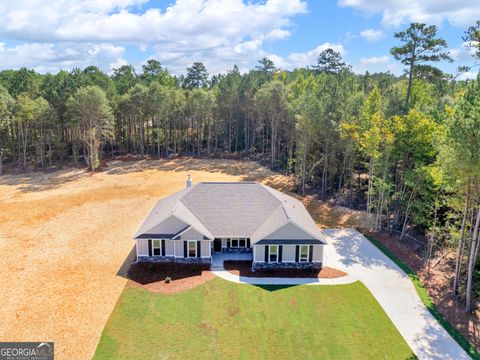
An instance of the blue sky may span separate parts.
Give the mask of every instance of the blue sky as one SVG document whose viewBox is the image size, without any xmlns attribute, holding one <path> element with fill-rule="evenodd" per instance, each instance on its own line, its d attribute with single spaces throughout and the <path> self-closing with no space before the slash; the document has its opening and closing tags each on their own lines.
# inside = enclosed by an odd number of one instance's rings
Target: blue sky
<svg viewBox="0 0 480 360">
<path fill-rule="evenodd" d="M 394 32 L 404 29 L 412 20 L 439 26 L 438 34 L 446 39 L 455 60 L 454 64 L 441 63 L 440 68 L 453 74 L 459 65 L 473 64 L 461 38 L 466 28 L 480 18 L 480 0 L 309 0 L 272 0 L 254 1 L 232 0 L 104 0 L 100 1 L 82 0 L 67 0 L 60 2 L 53 0 L 0 0 L 0 69 L 6 69 L 26 66 L 43 73 L 95 65 L 108 72 L 123 64 L 130 63 L 138 69 L 150 58 L 156 58 L 173 73 L 180 74 L 194 61 L 203 61 L 211 73 L 223 72 L 237 64 L 243 72 L 254 66 L 259 58 L 268 56 L 281 68 L 287 69 L 314 64 L 319 52 L 329 47 L 341 52 L 355 72 L 390 71 L 400 75 L 402 68 L 389 54 L 389 49 L 397 42 L 393 37 Z"/>
</svg>

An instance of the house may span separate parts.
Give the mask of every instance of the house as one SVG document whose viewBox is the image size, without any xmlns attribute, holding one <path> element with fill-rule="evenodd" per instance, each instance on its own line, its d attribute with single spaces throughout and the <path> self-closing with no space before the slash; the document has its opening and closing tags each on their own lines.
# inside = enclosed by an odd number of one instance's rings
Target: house
<svg viewBox="0 0 480 360">
<path fill-rule="evenodd" d="M 323 260 L 323 248 L 326 243 L 320 231 L 302 203 L 294 198 L 258 182 L 203 182 L 192 185 L 189 175 L 186 188 L 158 201 L 135 234 L 137 261 L 160 261 L 205 263 L 210 264 L 215 253 L 236 252 L 252 252 L 253 269 L 273 267 L 321 268 Z"/>
</svg>

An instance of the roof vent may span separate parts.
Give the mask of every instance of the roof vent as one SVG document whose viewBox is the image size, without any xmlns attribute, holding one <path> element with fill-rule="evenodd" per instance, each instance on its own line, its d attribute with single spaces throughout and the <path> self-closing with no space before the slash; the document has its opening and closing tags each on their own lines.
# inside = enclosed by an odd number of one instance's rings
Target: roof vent
<svg viewBox="0 0 480 360">
<path fill-rule="evenodd" d="M 192 183 L 191 179 L 191 175 L 189 173 L 187 176 L 186 184 L 186 188 L 187 188 L 191 187 Z"/>
</svg>

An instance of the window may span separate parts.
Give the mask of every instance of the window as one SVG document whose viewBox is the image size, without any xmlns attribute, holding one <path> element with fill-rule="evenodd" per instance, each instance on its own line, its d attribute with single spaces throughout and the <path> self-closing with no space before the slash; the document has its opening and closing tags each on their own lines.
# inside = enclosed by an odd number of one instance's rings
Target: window
<svg viewBox="0 0 480 360">
<path fill-rule="evenodd" d="M 156 256 L 160 256 L 161 254 L 161 241 L 159 240 L 154 240 L 152 241 L 153 255 Z"/>
<path fill-rule="evenodd" d="M 197 246 L 196 241 L 188 241 L 188 257 L 194 257 L 198 256 L 196 254 Z"/>
<path fill-rule="evenodd" d="M 231 238 L 231 247 L 234 248 L 244 248 L 248 245 L 247 244 L 246 238 Z"/>
<path fill-rule="evenodd" d="M 277 262 L 278 260 L 278 245 L 270 245 L 269 248 L 269 262 Z"/>
<path fill-rule="evenodd" d="M 299 261 L 302 262 L 308 262 L 309 258 L 309 246 L 307 245 L 301 245 L 300 248 L 300 254 Z"/>
</svg>

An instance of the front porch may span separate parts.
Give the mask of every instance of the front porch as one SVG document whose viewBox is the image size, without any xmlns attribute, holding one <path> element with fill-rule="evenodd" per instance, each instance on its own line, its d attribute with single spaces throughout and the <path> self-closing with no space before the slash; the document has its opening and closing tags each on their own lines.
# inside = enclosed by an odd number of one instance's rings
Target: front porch
<svg viewBox="0 0 480 360">
<path fill-rule="evenodd" d="M 217 268 L 223 268 L 223 265 L 224 261 L 228 260 L 245 261 L 252 261 L 253 259 L 253 253 L 251 252 L 223 252 L 221 253 L 212 253 L 212 264 L 211 266 L 213 269 Z"/>
</svg>

